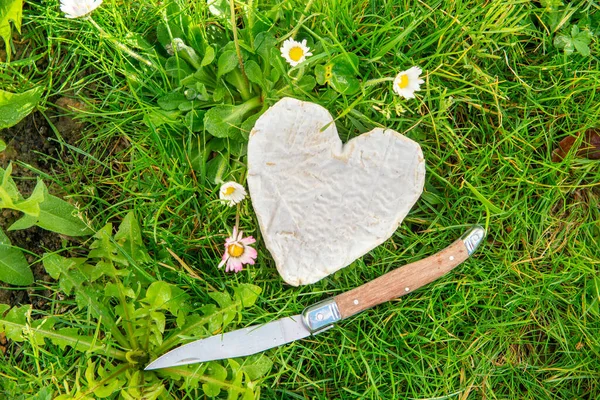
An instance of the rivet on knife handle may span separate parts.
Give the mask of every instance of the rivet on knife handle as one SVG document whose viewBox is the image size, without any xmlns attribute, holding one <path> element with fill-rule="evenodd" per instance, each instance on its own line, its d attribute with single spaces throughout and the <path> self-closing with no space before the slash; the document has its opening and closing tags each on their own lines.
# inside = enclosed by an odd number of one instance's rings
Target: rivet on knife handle
<svg viewBox="0 0 600 400">
<path fill-rule="evenodd" d="M 318 331 L 339 320 L 344 319 L 374 306 L 412 292 L 424 285 L 444 275 L 467 259 L 476 249 L 485 237 L 485 230 L 479 226 L 474 226 L 459 239 L 443 250 L 429 257 L 401 267 L 361 286 L 308 308 L 303 314 L 304 318 L 310 330 Z"/>
</svg>

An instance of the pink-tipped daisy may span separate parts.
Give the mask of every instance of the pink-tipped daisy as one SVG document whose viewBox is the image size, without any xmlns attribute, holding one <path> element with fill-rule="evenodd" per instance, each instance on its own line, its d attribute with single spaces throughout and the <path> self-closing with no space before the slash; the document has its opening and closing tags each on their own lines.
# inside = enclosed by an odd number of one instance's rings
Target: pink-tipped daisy
<svg viewBox="0 0 600 400">
<path fill-rule="evenodd" d="M 243 269 L 243 265 L 246 264 L 254 265 L 257 257 L 257 251 L 253 247 L 249 246 L 257 241 L 252 236 L 244 237 L 242 231 L 237 232 L 237 227 L 234 227 L 232 236 L 226 239 L 225 246 L 225 252 L 220 263 L 219 263 L 218 268 L 220 268 L 226 264 L 225 272 L 239 272 Z"/>
<path fill-rule="evenodd" d="M 400 96 L 406 99 L 410 99 L 415 97 L 414 92 L 420 90 L 420 85 L 424 83 L 424 80 L 420 79 L 419 77 L 422 72 L 421 68 L 415 66 L 405 71 L 399 73 L 394 80 L 393 85 L 393 90 Z"/>
</svg>

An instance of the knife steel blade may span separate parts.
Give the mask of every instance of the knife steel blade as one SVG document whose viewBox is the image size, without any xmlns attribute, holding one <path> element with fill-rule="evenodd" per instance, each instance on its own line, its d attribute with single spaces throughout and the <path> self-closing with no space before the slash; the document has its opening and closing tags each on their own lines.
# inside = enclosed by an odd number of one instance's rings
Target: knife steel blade
<svg viewBox="0 0 600 400">
<path fill-rule="evenodd" d="M 229 358 L 241 357 L 254 354 L 320 333 L 332 327 L 337 322 L 374 306 L 409 293 L 442 276 L 466 260 L 476 249 L 483 240 L 486 233 L 482 227 L 474 226 L 459 239 L 443 250 L 431 256 L 394 270 L 359 287 L 308 307 L 302 314 L 284 318 L 261 325 L 257 325 L 194 341 L 172 350 L 161 356 L 148 365 L 144 370 L 152 370 Z"/>
</svg>

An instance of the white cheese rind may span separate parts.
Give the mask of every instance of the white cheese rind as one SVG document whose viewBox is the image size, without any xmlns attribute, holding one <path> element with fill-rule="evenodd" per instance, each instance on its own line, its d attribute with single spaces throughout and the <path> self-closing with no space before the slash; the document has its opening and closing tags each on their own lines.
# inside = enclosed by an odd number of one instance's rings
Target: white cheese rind
<svg viewBox="0 0 600 400">
<path fill-rule="evenodd" d="M 420 145 L 393 130 L 378 128 L 354 138 L 345 144 L 341 142 L 332 117 L 327 110 L 316 104 L 285 97 L 274 105 L 259 118 L 251 132 L 248 147 L 248 182 L 251 199 L 265 243 L 274 259 L 279 273 L 286 282 L 294 286 L 313 283 L 348 265 L 388 239 L 394 232 L 422 193 L 425 174 L 425 164 Z"/>
</svg>

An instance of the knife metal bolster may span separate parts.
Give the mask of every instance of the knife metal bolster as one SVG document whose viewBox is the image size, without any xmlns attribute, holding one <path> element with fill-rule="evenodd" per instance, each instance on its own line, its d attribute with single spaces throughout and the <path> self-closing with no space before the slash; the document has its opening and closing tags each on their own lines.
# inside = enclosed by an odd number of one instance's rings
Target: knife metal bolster
<svg viewBox="0 0 600 400">
<path fill-rule="evenodd" d="M 307 328 L 314 334 L 329 327 L 340 320 L 341 320 L 341 315 L 337 304 L 334 298 L 330 298 L 308 307 L 303 311 L 302 315 L 303 321 Z"/>
<path fill-rule="evenodd" d="M 467 249 L 469 257 L 474 253 L 477 248 L 486 236 L 486 232 L 484 228 L 480 226 L 475 226 L 467 232 L 460 238 L 464 243 L 464 244 Z"/>
</svg>

